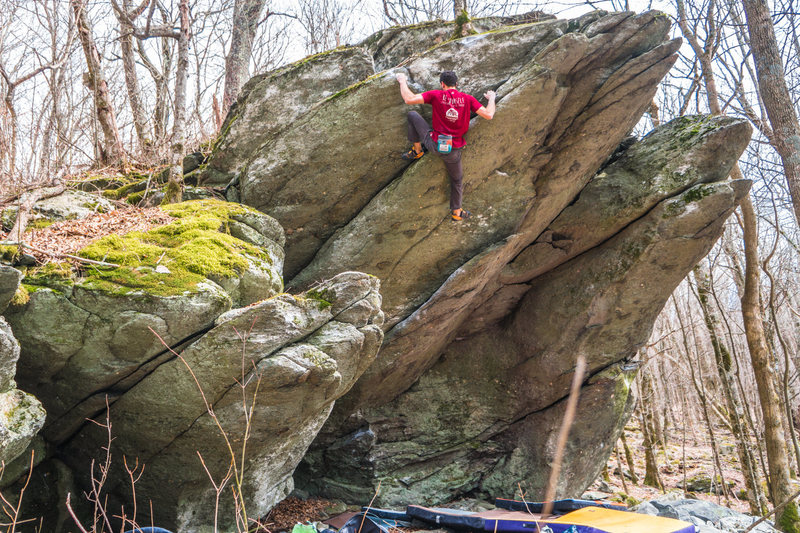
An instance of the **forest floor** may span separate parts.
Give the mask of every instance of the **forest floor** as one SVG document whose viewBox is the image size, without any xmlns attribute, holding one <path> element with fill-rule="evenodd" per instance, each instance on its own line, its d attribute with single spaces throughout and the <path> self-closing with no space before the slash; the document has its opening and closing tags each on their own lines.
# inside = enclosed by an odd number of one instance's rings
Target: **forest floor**
<svg viewBox="0 0 800 533">
<path fill-rule="evenodd" d="M 642 435 L 637 425 L 629 423 L 625 430 L 625 436 L 632 454 L 637 483 L 633 483 L 630 477 L 626 475 L 625 487 L 619 475 L 619 461 L 613 452 L 607 464 L 609 477 L 604 486 L 600 477 L 587 491 L 613 492 L 621 500 L 627 495 L 629 504 L 656 499 L 670 492 L 682 492 L 686 482 L 692 490 L 693 480 L 719 478 L 707 435 L 688 428 L 685 437 L 680 430 L 670 431 L 672 440 L 668 442 L 665 450 L 658 445 L 656 460 L 663 491 L 655 487 L 648 487 L 643 484 L 645 469 L 645 452 Z M 745 488 L 733 437 L 726 428 L 714 428 L 722 471 L 722 477 L 730 488 L 728 499 L 720 494 L 688 490 L 686 497 L 705 500 L 745 513 L 749 512 L 749 506 L 743 494 Z M 618 442 L 619 458 L 622 462 L 622 470 L 627 474 L 629 470 L 622 445 Z"/>
<path fill-rule="evenodd" d="M 645 457 L 642 435 L 633 418 L 624 431 L 631 453 L 638 482 L 634 484 L 627 474 L 624 487 L 619 475 L 620 469 L 617 457 L 613 452 L 607 464 L 608 480 L 604 481 L 601 476 L 587 489 L 587 493 L 607 493 L 611 500 L 634 505 L 642 501 L 657 499 L 666 493 L 675 492 L 683 493 L 684 481 L 692 485 L 692 480 L 707 479 L 718 476 L 707 435 L 688 430 L 685 436 L 678 430 L 671 431 L 672 441 L 667 443 L 666 452 L 658 446 L 657 461 L 660 478 L 665 490 L 643 485 L 645 469 Z M 706 500 L 745 513 L 750 512 L 746 500 L 741 499 L 744 485 L 734 441 L 732 435 L 723 428 L 716 428 L 715 435 L 724 479 L 731 489 L 729 498 L 707 492 L 688 492 L 685 497 Z M 261 522 L 273 533 L 290 530 L 295 523 L 323 521 L 332 515 L 334 509 L 342 513 L 345 505 L 325 500 L 306 500 L 290 497 L 277 505 Z M 623 448 L 619 444 L 619 457 L 622 462 L 622 471 L 628 474 L 629 470 Z M 352 507 L 347 510 L 356 511 L 359 507 Z"/>
</svg>

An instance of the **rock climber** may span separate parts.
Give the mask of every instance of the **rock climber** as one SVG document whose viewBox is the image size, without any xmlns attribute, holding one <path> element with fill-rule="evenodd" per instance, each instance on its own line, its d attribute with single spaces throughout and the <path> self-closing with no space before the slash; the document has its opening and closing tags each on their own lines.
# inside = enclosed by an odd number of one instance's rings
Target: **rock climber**
<svg viewBox="0 0 800 533">
<path fill-rule="evenodd" d="M 432 129 L 418 112 L 412 110 L 408 114 L 408 138 L 413 147 L 402 155 L 403 159 L 414 160 L 421 158 L 426 151 L 436 151 L 442 159 L 450 179 L 450 215 L 453 220 L 458 221 L 470 218 L 471 213 L 462 208 L 463 176 L 461 153 L 466 143 L 463 137 L 468 131 L 472 111 L 486 120 L 492 120 L 495 110 L 495 92 L 490 90 L 484 94 L 488 101 L 485 107 L 477 99 L 456 89 L 458 78 L 454 71 L 443 71 L 440 75 L 441 89 L 416 94 L 408 87 L 406 74 L 400 73 L 396 74 L 396 78 L 399 83 L 401 95 L 406 104 L 428 104 L 432 106 Z"/>
</svg>

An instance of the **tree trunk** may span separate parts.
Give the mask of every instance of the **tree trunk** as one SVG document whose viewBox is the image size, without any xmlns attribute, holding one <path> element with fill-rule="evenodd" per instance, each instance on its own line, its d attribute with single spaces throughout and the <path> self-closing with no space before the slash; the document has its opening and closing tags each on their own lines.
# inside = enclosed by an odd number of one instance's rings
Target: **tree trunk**
<svg viewBox="0 0 800 533">
<path fill-rule="evenodd" d="M 663 490 L 663 485 L 660 480 L 655 455 L 655 445 L 656 439 L 655 430 L 653 422 L 653 412 L 651 403 L 654 401 L 654 397 L 651 379 L 648 370 L 643 368 L 639 373 L 640 379 L 640 387 L 641 395 L 639 404 L 640 409 L 643 439 L 643 446 L 645 453 L 645 468 L 644 485 L 655 487 Z"/>
<path fill-rule="evenodd" d="M 628 445 L 624 430 L 621 434 L 620 439 L 622 443 L 627 465 L 631 476 L 631 480 L 634 485 L 637 485 L 639 481 L 636 472 L 635 468 L 635 464 L 632 452 L 629 445 Z M 620 464 L 620 472 L 621 470 L 621 466 Z"/>
<path fill-rule="evenodd" d="M 161 58 L 162 70 L 153 78 L 156 85 L 156 95 L 154 111 L 154 136 L 159 146 L 163 146 L 167 137 L 168 111 L 168 81 L 170 72 L 172 68 L 173 53 L 171 39 L 165 37 L 161 39 Z"/>
<path fill-rule="evenodd" d="M 789 477 L 789 468 L 778 397 L 774 384 L 773 369 L 775 365 L 773 355 L 769 352 L 764 334 L 763 323 L 760 306 L 756 216 L 750 198 L 746 197 L 740 205 L 744 222 L 745 266 L 745 282 L 744 291 L 741 301 L 745 332 L 755 376 L 764 423 L 764 437 L 767 453 L 769 472 L 769 485 L 773 505 L 777 506 L 788 500 L 792 493 Z M 781 511 L 776 523 L 781 531 L 794 533 L 800 531 L 800 519 L 796 503 L 790 503 Z"/>
<path fill-rule="evenodd" d="M 253 41 L 258 25 L 261 12 L 266 0 L 236 0 L 233 13 L 233 20 L 230 49 L 225 59 L 225 82 L 222 106 L 222 115 L 225 116 L 236 99 L 243 84 L 249 77 L 249 64 L 252 52 Z"/>
<path fill-rule="evenodd" d="M 466 0 L 453 0 L 453 7 L 455 27 L 454 36 L 457 38 L 476 33 L 476 31 L 473 26 L 467 9 Z"/>
<path fill-rule="evenodd" d="M 181 202 L 184 187 L 183 178 L 183 159 L 185 155 L 186 90 L 188 75 L 190 28 L 189 8 L 188 0 L 181 0 L 179 9 L 180 13 L 180 33 L 178 39 L 178 56 L 175 85 L 174 106 L 174 117 L 169 174 L 169 178 L 162 203 L 166 204 Z"/>
<path fill-rule="evenodd" d="M 121 56 L 128 98 L 140 150 L 145 157 L 152 156 L 153 143 L 147 119 L 141 97 L 134 53 L 134 29 L 129 21 L 133 20 L 135 14 L 131 12 L 129 0 L 123 0 L 122 9 L 126 11 L 124 15 L 117 13 L 119 23 Z"/>
<path fill-rule="evenodd" d="M 728 418 L 734 438 L 744 480 L 747 497 L 750 508 L 752 514 L 757 515 L 761 514 L 757 489 L 758 483 L 756 476 L 757 470 L 750 446 L 750 436 L 744 424 L 744 412 L 735 382 L 733 365 L 731 353 L 717 334 L 717 326 L 719 322 L 714 309 L 708 300 L 711 293 L 711 284 L 709 274 L 700 262 L 693 270 L 697 286 L 697 297 L 703 316 L 705 325 L 710 337 L 718 373 L 727 405 L 729 414 Z"/>
<path fill-rule="evenodd" d="M 758 90 L 772 128 L 773 137 L 770 141 L 781 158 L 791 197 L 796 219 L 800 225 L 800 126 L 785 79 L 784 70 L 768 6 L 765 0 L 743 0 L 752 53 L 759 85 Z"/>
<path fill-rule="evenodd" d="M 116 123 L 112 101 L 102 69 L 100 56 L 93 38 L 91 27 L 86 12 L 86 0 L 70 0 L 74 13 L 79 36 L 87 63 L 87 71 L 84 77 L 84 83 L 92 93 L 94 101 L 96 117 L 103 135 L 103 140 L 99 156 L 100 162 L 105 165 L 116 164 L 122 159 L 123 151 L 118 129 Z"/>
<path fill-rule="evenodd" d="M 627 495 L 628 494 L 628 490 L 626 482 L 622 464 L 620 456 L 618 442 L 615 446 L 615 451 L 619 472 L 621 483 L 623 488 L 623 492 Z M 624 435 L 624 430 L 623 433 Z"/>
</svg>

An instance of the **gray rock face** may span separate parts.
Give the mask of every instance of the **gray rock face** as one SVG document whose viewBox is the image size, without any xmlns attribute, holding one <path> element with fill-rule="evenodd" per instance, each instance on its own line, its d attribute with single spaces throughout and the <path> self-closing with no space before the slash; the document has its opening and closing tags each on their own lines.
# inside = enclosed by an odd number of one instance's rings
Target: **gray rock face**
<svg viewBox="0 0 800 533">
<path fill-rule="evenodd" d="M 14 379 L 21 347 L 4 318 L 0 316 L 0 464 L 10 465 L 24 453 L 45 422 L 45 412 L 40 402 L 33 396 L 17 388 Z M 9 292 L 13 295 L 19 284 L 20 276 L 18 271 L 9 272 L 4 268 L 0 268 L 0 282 L 5 292 Z M 7 484 L 15 480 L 12 473 L 15 469 L 9 468 L 9 476 L 1 482 Z M 41 454 L 34 459 L 37 463 L 44 458 Z M 0 309 L 6 306 L 0 305 Z"/>
<path fill-rule="evenodd" d="M 740 513 L 714 503 L 702 500 L 684 499 L 678 494 L 668 495 L 662 498 L 641 504 L 635 510 L 640 513 L 678 519 L 694 524 L 697 528 L 698 533 L 740 533 L 748 528 L 758 518 Z M 764 533 L 774 533 L 778 531 L 770 521 L 764 521 L 750 531 Z"/>
<path fill-rule="evenodd" d="M 636 370 L 630 363 L 671 291 L 719 237 L 723 223 L 747 191 L 749 182 L 722 182 L 750 139 L 747 123 L 727 118 L 685 117 L 660 128 L 609 161 L 651 101 L 660 80 L 673 64 L 680 42 L 668 40 L 669 20 L 662 13 L 593 13 L 571 21 L 552 20 L 510 26 L 456 40 L 446 40 L 447 24 L 383 31 L 362 43 L 378 68 L 394 68 L 368 78 L 298 114 L 293 128 L 271 133 L 261 146 L 244 156 L 250 161 L 229 190 L 229 195 L 272 215 L 286 227 L 287 286 L 299 290 L 343 270 L 360 270 L 381 278 L 386 335 L 380 356 L 336 406 L 296 477 L 306 489 L 358 501 L 371 498 L 379 481 L 381 504 L 415 501 L 437 503 L 476 490 L 509 497 L 521 478 L 542 488 L 578 352 L 586 356 L 589 368 L 559 490 L 561 496 L 577 496 L 592 481 L 629 413 L 632 400 L 628 386 Z M 458 225 L 447 218 L 448 182 L 439 158 L 431 154 L 408 166 L 395 157 L 405 145 L 406 111 L 393 77 L 405 71 L 415 92 L 438 87 L 438 71 L 457 68 L 463 90 L 478 95 L 490 88 L 499 94 L 494 120 L 473 119 L 464 154 L 465 204 L 476 216 Z"/>
<path fill-rule="evenodd" d="M 243 88 L 238 102 L 231 110 L 222 128 L 223 132 L 208 163 L 207 170 L 200 179 L 202 185 L 226 185 L 246 171 L 252 157 L 252 153 L 277 133 L 288 128 L 292 121 L 309 109 L 320 100 L 336 93 L 374 73 L 371 57 L 361 48 L 345 48 L 313 56 L 273 72 L 252 78 Z"/>
<path fill-rule="evenodd" d="M 69 190 L 55 197 L 43 199 L 35 203 L 32 212 L 32 220 L 44 219 L 52 221 L 58 221 L 74 219 L 82 219 L 95 212 L 107 212 L 116 209 L 115 205 L 110 201 L 102 197 L 77 190 Z M 11 206 L 2 211 L 0 218 L 2 225 L 8 228 L 12 227 L 17 214 L 17 207 Z"/>
<path fill-rule="evenodd" d="M 16 292 L 22 278 L 22 273 L 18 270 L 9 266 L 4 265 L 0 265 L 0 313 L 5 311 Z"/>
<path fill-rule="evenodd" d="M 127 296 L 94 291 L 77 286 L 64 291 L 45 289 L 32 293 L 29 304 L 7 313 L 7 318 L 23 348 L 23 355 L 17 378 L 24 388 L 40 397 L 49 415 L 44 434 L 51 442 L 60 442 L 67 438 L 89 418 L 104 410 L 106 394 L 113 399 L 137 382 L 166 356 L 165 349 L 154 333 L 160 335 L 169 346 L 176 345 L 209 327 L 220 314 L 230 309 L 231 299 L 220 287 L 210 283 L 199 287 L 198 291 L 189 295 L 166 297 L 142 294 Z"/>
<path fill-rule="evenodd" d="M 330 412 L 333 402 L 349 389 L 375 357 L 383 339 L 378 278 L 358 273 L 344 273 L 300 296 L 281 295 L 219 316 L 210 330 L 175 356 L 163 361 L 116 400 L 109 411 L 118 452 L 148 465 L 136 488 L 158 503 L 158 523 L 176 525 L 178 530 L 213 531 L 215 495 L 208 476 L 221 482 L 232 463 L 244 477 L 246 509 L 251 516 L 261 516 L 292 490 L 292 473 Z M 107 434 L 95 424 L 86 424 L 62 447 L 76 471 L 99 453 Z M 226 490 L 218 514 L 224 531 L 233 530 L 234 503 Z M 126 483 L 124 472 L 116 471 L 109 490 L 124 496 Z M 246 434 L 248 438 L 244 464 L 238 453 Z M 228 444 L 233 443 L 237 453 L 233 458 Z M 203 456 L 207 474 L 197 456 Z"/>
</svg>

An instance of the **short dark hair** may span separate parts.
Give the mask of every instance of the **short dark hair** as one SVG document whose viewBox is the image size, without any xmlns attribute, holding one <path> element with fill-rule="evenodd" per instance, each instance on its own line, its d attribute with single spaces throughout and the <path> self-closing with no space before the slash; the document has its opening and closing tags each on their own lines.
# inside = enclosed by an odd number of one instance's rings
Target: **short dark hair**
<svg viewBox="0 0 800 533">
<path fill-rule="evenodd" d="M 458 79 L 456 73 L 453 71 L 443 71 L 440 75 L 440 82 L 443 82 L 446 86 L 451 87 L 455 87 L 457 83 Z"/>
</svg>

